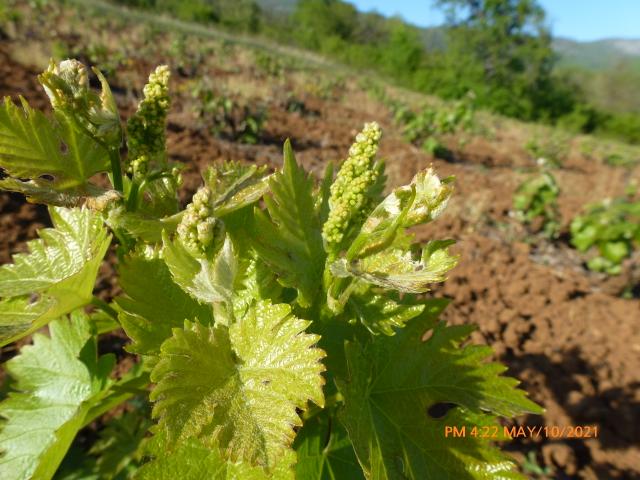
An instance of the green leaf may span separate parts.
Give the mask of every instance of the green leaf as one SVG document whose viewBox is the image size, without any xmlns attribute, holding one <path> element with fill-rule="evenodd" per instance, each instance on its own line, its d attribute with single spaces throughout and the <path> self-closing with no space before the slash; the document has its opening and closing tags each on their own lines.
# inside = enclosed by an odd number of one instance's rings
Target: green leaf
<svg viewBox="0 0 640 480">
<path fill-rule="evenodd" d="M 210 166 L 203 176 L 206 184 L 211 190 L 213 194 L 213 205 L 215 217 L 222 217 L 257 201 L 269 190 L 268 177 L 266 173 L 266 168 L 253 165 L 246 166 L 236 162 L 226 162 L 221 165 Z"/>
<path fill-rule="evenodd" d="M 43 229 L 39 233 L 40 239 L 30 241 L 28 245 L 30 253 L 13 255 L 14 263 L 0 267 L 0 311 L 0 345 L 5 345 L 33 332 L 52 320 L 90 302 L 97 271 L 111 240 L 100 218 L 87 209 L 51 208 L 50 212 L 54 228 Z"/>
<path fill-rule="evenodd" d="M 256 209 L 254 229 L 254 246 L 260 257 L 264 261 L 278 274 L 280 281 L 284 286 L 297 289 L 299 295 L 297 301 L 303 307 L 309 307 L 318 293 L 325 260 L 320 223 L 314 206 L 313 191 L 313 180 L 296 162 L 290 143 L 286 141 L 284 149 L 284 164 L 282 172 L 277 173 L 269 182 L 272 196 L 264 196 L 270 216 Z"/>
<path fill-rule="evenodd" d="M 162 243 L 162 233 L 166 231 L 167 233 L 172 234 L 175 232 L 181 218 L 180 214 L 173 215 L 168 217 L 158 218 L 152 218 L 136 212 L 128 212 L 122 207 L 110 208 L 106 222 L 112 229 L 124 229 L 131 235 L 144 241 L 150 243 Z"/>
<path fill-rule="evenodd" d="M 15 380 L 14 391 L 10 392 L 8 398 L 0 404 L 0 415 L 5 419 L 0 432 L 0 448 L 3 453 L 0 457 L 0 477 L 8 480 L 47 479 L 53 476 L 75 436 L 84 424 L 87 413 L 100 398 L 109 383 L 109 374 L 115 362 L 113 355 L 107 355 L 97 359 L 95 341 L 89 331 L 89 322 L 83 314 L 73 314 L 70 320 L 63 318 L 50 323 L 51 337 L 36 333 L 33 337 L 33 345 L 25 346 L 20 354 L 5 363 L 7 371 Z"/>
<path fill-rule="evenodd" d="M 175 216 L 179 215 L 180 206 L 177 193 L 178 185 L 175 178 L 161 177 L 147 183 L 143 196 L 141 196 L 136 212 L 147 219 L 170 219 Z M 128 181 L 125 179 L 125 186 Z M 149 224 L 145 226 L 148 228 Z"/>
<path fill-rule="evenodd" d="M 97 432 L 98 438 L 88 451 L 81 447 L 81 442 L 77 442 L 72 446 L 55 475 L 55 480 L 100 480 L 104 479 L 123 480 L 131 478 L 141 465 L 144 452 L 144 446 L 147 442 L 146 435 L 151 423 L 148 417 L 148 412 L 143 408 L 139 407 L 132 411 L 128 411 L 115 418 L 110 418 L 105 427 Z"/>
<path fill-rule="evenodd" d="M 391 247 L 358 260 L 349 262 L 345 259 L 340 259 L 330 265 L 332 273 L 338 278 L 353 277 L 374 285 L 389 289 L 407 293 L 423 293 L 429 291 L 429 284 L 445 281 L 446 273 L 458 263 L 458 257 L 449 254 L 448 247 L 455 242 L 447 239 L 442 241 L 432 241 L 426 244 L 418 258 L 414 252 L 400 248 Z"/>
<path fill-rule="evenodd" d="M 146 395 L 148 386 L 150 381 L 149 370 L 143 361 L 136 364 L 117 381 L 113 381 L 109 387 L 103 394 L 99 402 L 96 402 L 88 412 L 85 421 L 85 426 L 99 417 L 128 400 L 136 395 Z"/>
<path fill-rule="evenodd" d="M 88 136 L 76 130 L 62 114 L 55 115 L 55 120 L 50 120 L 42 113 L 33 109 L 22 98 L 22 110 L 7 97 L 0 109 L 0 165 L 11 177 L 32 179 L 40 186 L 48 185 L 52 190 L 82 189 L 87 187 L 88 181 L 94 174 L 109 170 L 109 160 L 107 151 Z M 54 180 L 43 180 L 44 175 L 52 176 Z"/>
<path fill-rule="evenodd" d="M 223 246 L 216 254 L 212 261 L 206 258 L 194 258 L 178 239 L 171 241 L 165 233 L 163 237 L 163 256 L 175 282 L 194 298 L 204 303 L 224 302 L 230 305 L 232 299 L 238 268 L 238 263 L 231 238 L 226 236 Z"/>
<path fill-rule="evenodd" d="M 399 187 L 384 199 L 371 213 L 364 223 L 360 231 L 347 252 L 346 257 L 349 261 L 367 256 L 385 249 L 391 244 L 402 229 L 432 221 L 440 215 L 446 206 L 453 191 L 452 183 L 454 178 L 450 177 L 441 180 L 430 168 L 416 174 L 409 185 Z"/>
<path fill-rule="evenodd" d="M 254 467 L 242 462 L 232 463 L 225 460 L 217 449 L 206 448 L 199 440 L 190 438 L 171 452 L 158 452 L 157 458 L 141 468 L 134 477 L 137 480 L 277 480 L 295 480 L 292 467 L 295 462 L 295 453 L 291 450 L 287 450 L 272 472 L 268 474 L 261 467 Z"/>
<path fill-rule="evenodd" d="M 427 341 L 422 340 L 425 331 L 434 320 L 438 309 L 421 321 L 411 322 L 393 337 L 377 337 L 365 347 L 353 342 L 346 347 L 348 375 L 336 381 L 346 403 L 341 417 L 352 441 L 361 465 L 370 479 L 438 479 L 442 478 L 473 479 L 522 478 L 512 471 L 514 465 L 485 439 L 478 437 L 453 438 L 444 436 L 444 425 L 495 425 L 495 415 L 511 416 L 524 413 L 541 413 L 541 409 L 526 398 L 526 393 L 515 388 L 517 380 L 499 375 L 507 368 L 499 364 L 483 362 L 491 353 L 490 347 L 478 346 L 459 347 L 474 327 L 436 325 Z M 428 413 L 430 408 L 441 403 L 457 405 L 443 418 L 434 418 Z"/>
<path fill-rule="evenodd" d="M 277 281 L 277 277 L 270 268 L 255 255 L 255 252 L 250 252 L 253 258 L 249 257 L 246 261 L 246 264 L 239 282 L 240 284 L 234 293 L 234 307 L 236 311 L 241 312 L 246 310 L 257 300 L 268 300 L 274 303 L 277 299 L 281 298 L 283 288 Z"/>
<path fill-rule="evenodd" d="M 294 446 L 298 459 L 296 466 L 296 475 L 298 479 L 311 480 L 338 480 L 347 479 L 352 480 L 365 479 L 346 431 L 333 415 L 334 411 L 325 409 L 310 419 L 306 420 L 304 425 L 298 434 Z"/>
<path fill-rule="evenodd" d="M 578 250 L 584 252 L 587 250 L 596 242 L 599 235 L 599 231 L 597 227 L 591 224 L 587 224 L 583 218 L 578 216 L 574 218 L 571 224 L 571 231 L 572 235 L 571 242 Z"/>
<path fill-rule="evenodd" d="M 631 249 L 628 241 L 622 240 L 617 241 L 611 241 L 603 242 L 599 247 L 601 253 L 604 258 L 615 264 L 621 263 L 625 258 L 629 256 Z"/>
<path fill-rule="evenodd" d="M 119 315 L 119 319 L 126 333 L 134 341 L 126 350 L 143 355 L 159 355 L 161 344 L 170 337 L 172 328 L 183 326 L 185 319 L 197 319 L 205 325 L 213 322 L 211 307 L 201 304 L 192 298 L 174 282 L 168 268 L 162 259 L 150 259 L 139 256 L 132 256 L 119 266 L 120 286 L 126 295 L 117 298 L 116 303 L 122 310 Z"/>
<path fill-rule="evenodd" d="M 374 292 L 367 286 L 352 293 L 348 301 L 348 308 L 363 324 L 371 333 L 376 334 L 395 335 L 395 328 L 402 328 L 410 320 L 418 316 L 425 310 L 425 306 L 405 299 L 394 298 L 390 293 L 380 294 Z"/>
<path fill-rule="evenodd" d="M 157 384 L 150 397 L 156 403 L 153 413 L 171 445 L 196 436 L 206 447 L 213 448 L 218 445 L 226 458 L 272 469 L 296 436 L 293 427 L 302 424 L 296 409 L 305 409 L 309 399 L 321 406 L 324 401 L 322 391 L 324 367 L 320 361 L 324 356 L 324 351 L 313 347 L 320 337 L 303 333 L 310 322 L 298 319 L 290 314 L 290 307 L 285 304 L 273 305 L 267 302 L 260 302 L 249 309 L 245 314 L 229 327 L 222 325 L 208 327 L 187 322 L 184 329 L 173 329 L 173 336 L 162 345 L 161 359 L 152 372 L 152 380 Z"/>
<path fill-rule="evenodd" d="M 51 206 L 58 206 L 71 208 L 81 206 L 85 203 L 92 208 L 99 210 L 102 202 L 106 199 L 110 200 L 117 198 L 114 191 L 104 190 L 93 185 L 89 185 L 81 191 L 72 189 L 59 191 L 52 190 L 50 185 L 46 182 L 38 181 L 23 181 L 8 177 L 0 180 L 0 189 L 20 193 L 26 196 L 27 200 L 32 203 L 39 203 Z"/>
<path fill-rule="evenodd" d="M 121 473 L 133 471 L 140 462 L 140 447 L 151 424 L 150 420 L 140 411 L 126 412 L 119 417 L 110 420 L 104 429 L 100 431 L 99 438 L 90 449 L 89 454 L 95 458 L 93 471 L 101 478 L 116 478 Z"/>
</svg>

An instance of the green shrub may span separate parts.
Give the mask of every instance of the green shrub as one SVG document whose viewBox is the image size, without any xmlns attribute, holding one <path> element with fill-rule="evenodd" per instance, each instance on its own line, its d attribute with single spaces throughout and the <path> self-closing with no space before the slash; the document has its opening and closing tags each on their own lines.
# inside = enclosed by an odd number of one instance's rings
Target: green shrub
<svg viewBox="0 0 640 480">
<path fill-rule="evenodd" d="M 640 244 L 640 202 L 629 197 L 609 200 L 587 207 L 585 212 L 572 220 L 571 227 L 571 242 L 581 253 L 594 249 L 594 254 L 587 263 L 590 270 L 612 274 L 620 274 L 622 261 L 631 256 L 635 247 Z"/>
<path fill-rule="evenodd" d="M 620 139 L 629 143 L 640 144 L 640 115 L 636 113 L 621 113 L 619 114 L 611 114 L 606 116 L 606 120 L 600 123 L 596 129 L 596 133 L 598 133 Z"/>
<path fill-rule="evenodd" d="M 559 214 L 557 201 L 560 190 L 555 179 L 551 173 L 545 171 L 538 175 L 523 182 L 517 189 L 513 198 L 513 205 L 516 218 L 525 224 L 530 225 L 536 222 L 541 222 L 536 226 L 549 238 L 557 237 L 559 233 Z"/>
<path fill-rule="evenodd" d="M 531 158 L 539 164 L 547 167 L 556 168 L 562 166 L 568 154 L 568 142 L 566 137 L 558 133 L 548 133 L 542 136 L 537 136 L 528 140 L 524 147 Z"/>
<path fill-rule="evenodd" d="M 200 120 L 210 131 L 213 135 L 247 144 L 258 144 L 262 136 L 264 125 L 267 117 L 265 108 L 260 106 L 256 107 L 237 101 L 233 97 L 222 94 L 208 85 L 207 81 L 198 81 L 192 92 L 192 96 L 196 100 L 195 105 L 196 114 Z"/>
<path fill-rule="evenodd" d="M 474 115 L 475 111 L 473 95 L 468 95 L 465 99 L 439 108 L 427 107 L 416 113 L 400 102 L 391 103 L 395 122 L 401 126 L 403 135 L 406 140 L 437 156 L 446 155 L 446 149 L 442 143 L 443 136 L 471 130 L 474 125 Z"/>
</svg>

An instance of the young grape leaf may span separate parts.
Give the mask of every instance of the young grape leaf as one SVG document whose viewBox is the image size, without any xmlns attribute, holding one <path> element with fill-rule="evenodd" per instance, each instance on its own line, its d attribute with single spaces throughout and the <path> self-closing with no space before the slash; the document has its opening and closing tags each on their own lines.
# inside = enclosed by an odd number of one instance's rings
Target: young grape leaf
<svg viewBox="0 0 640 480">
<path fill-rule="evenodd" d="M 213 260 L 198 258 L 193 257 L 178 239 L 171 241 L 165 233 L 163 237 L 163 256 L 175 282 L 194 298 L 203 303 L 210 303 L 223 302 L 231 304 L 238 267 L 238 263 L 231 238 L 227 236 L 222 247 L 216 254 Z"/>
<path fill-rule="evenodd" d="M 153 411 L 170 445 L 182 442 L 191 437 L 199 438 L 209 449 L 218 445 L 226 458 L 272 469 L 295 436 L 293 428 L 302 424 L 296 409 L 305 409 L 308 399 L 323 406 L 322 379 L 324 351 L 313 347 L 320 337 L 303 332 L 310 323 L 292 316 L 290 306 L 284 304 L 274 305 L 264 301 L 256 304 L 230 326 L 220 325 L 207 327 L 200 324 L 186 322 L 184 329 L 174 328 L 172 337 L 163 344 L 161 358 L 152 372 L 152 380 L 157 384 L 150 397 L 156 404 Z"/>
<path fill-rule="evenodd" d="M 179 214 L 161 218 L 154 218 L 135 212 L 126 211 L 124 207 L 117 207 L 109 210 L 106 222 L 112 229 L 124 229 L 132 236 L 149 243 L 162 243 L 162 233 L 165 231 L 170 234 L 174 233 L 180 221 L 181 216 Z"/>
<path fill-rule="evenodd" d="M 253 165 L 246 166 L 236 162 L 226 162 L 221 165 L 210 166 L 203 176 L 206 184 L 213 193 L 213 209 L 216 217 L 221 217 L 238 210 L 259 200 L 269 189 L 268 178 L 266 168 Z"/>
<path fill-rule="evenodd" d="M 314 205 L 313 192 L 313 180 L 296 162 L 291 145 L 287 140 L 284 149 L 284 164 L 282 172 L 277 173 L 269 182 L 272 196 L 264 196 L 269 213 L 269 217 L 260 210 L 256 210 L 253 238 L 254 246 L 260 257 L 264 261 L 279 275 L 280 282 L 285 286 L 297 289 L 299 294 L 297 302 L 304 307 L 309 307 L 318 292 L 325 259 L 320 225 Z"/>
<path fill-rule="evenodd" d="M 354 277 L 371 284 L 385 288 L 407 293 L 424 293 L 428 291 L 430 284 L 444 281 L 446 273 L 458 263 L 458 257 L 449 254 L 448 247 L 455 241 L 447 240 L 437 240 L 426 243 L 418 259 L 412 251 L 391 247 L 358 260 L 349 262 L 345 259 L 339 259 L 330 265 L 331 271 L 337 278 Z"/>
<path fill-rule="evenodd" d="M 452 183 L 453 179 L 449 177 L 442 180 L 430 168 L 415 175 L 410 184 L 396 189 L 389 195 L 373 210 L 364 223 L 360 231 L 347 251 L 346 257 L 348 261 L 368 256 L 385 249 L 393 243 L 398 233 L 409 227 L 429 222 L 438 217 L 446 206 L 453 191 Z"/>
<path fill-rule="evenodd" d="M 5 363 L 7 371 L 15 380 L 14 389 L 0 405 L 0 415 L 5 419 L 0 432 L 0 477 L 9 480 L 48 479 L 53 476 L 77 432 L 83 427 L 87 413 L 100 398 L 110 382 L 109 375 L 115 362 L 113 355 L 106 355 L 97 360 L 95 340 L 89 331 L 90 325 L 84 314 L 72 314 L 71 319 L 63 318 L 50 323 L 50 337 L 36 333 L 33 337 L 33 345 L 23 347 L 20 354 Z"/>
<path fill-rule="evenodd" d="M 178 198 L 178 185 L 175 178 L 171 178 L 163 177 L 147 183 L 137 208 L 136 212 L 144 217 L 154 219 L 162 219 L 168 217 L 172 217 L 179 214 L 180 206 Z"/>
<path fill-rule="evenodd" d="M 336 381 L 346 403 L 341 418 L 351 438 L 359 460 L 369 479 L 437 479 L 441 478 L 474 479 L 521 478 L 512 469 L 512 463 L 485 439 L 478 437 L 453 438 L 444 436 L 444 425 L 495 425 L 495 415 L 510 416 L 525 413 L 541 413 L 541 409 L 525 397 L 525 392 L 514 388 L 518 383 L 515 379 L 499 376 L 507 367 L 482 361 L 492 353 L 489 347 L 479 346 L 459 347 L 474 327 L 436 325 L 427 341 L 421 340 L 427 326 L 422 320 L 434 321 L 432 316 L 411 322 L 393 337 L 377 337 L 365 348 L 354 342 L 346 346 L 349 375 Z M 429 412 L 432 406 L 445 403 L 458 406 L 443 418 L 433 418 Z"/>
<path fill-rule="evenodd" d="M 9 177 L 0 180 L 0 190 L 5 190 L 20 193 L 24 195 L 30 203 L 39 203 L 51 206 L 57 206 L 71 208 L 86 205 L 93 209 L 102 210 L 100 207 L 105 198 L 115 198 L 114 191 L 102 189 L 93 185 L 88 185 L 82 191 L 70 189 L 72 190 L 55 191 L 45 182 L 31 180 L 29 181 L 23 181 Z"/>
<path fill-rule="evenodd" d="M 0 267 L 0 315 L 0 346 L 5 345 L 33 332 L 52 320 L 90 302 L 97 271 L 110 242 L 110 237 L 100 218 L 87 209 L 51 208 L 50 213 L 54 227 L 39 231 L 40 239 L 28 242 L 30 253 L 13 255 L 14 263 Z"/>
<path fill-rule="evenodd" d="M 298 433 L 294 445 L 298 460 L 296 464 L 296 472 L 297 478 L 307 480 L 339 480 L 343 479 L 356 480 L 365 478 L 359 465 L 352 446 L 345 429 L 335 418 L 334 411 L 325 409 L 310 419 L 306 420 L 303 427 Z"/>
<path fill-rule="evenodd" d="M 109 159 L 107 151 L 90 137 L 75 129 L 64 115 L 57 114 L 54 120 L 50 120 L 42 113 L 31 108 L 26 101 L 22 98 L 22 110 L 7 97 L 0 107 L 0 166 L 13 178 L 30 178 L 39 186 L 48 186 L 53 190 L 85 190 L 88 186 L 88 181 L 93 174 L 109 170 Z M 53 180 L 45 180 L 45 176 L 52 176 Z"/>
<path fill-rule="evenodd" d="M 119 319 L 126 333 L 134 341 L 126 350 L 143 355 L 159 355 L 161 344 L 171 336 L 171 328 L 182 327 L 186 318 L 198 319 L 205 325 L 213 322 L 211 307 L 201 304 L 192 298 L 174 282 L 168 268 L 162 259 L 150 259 L 139 256 L 132 256 L 119 266 L 120 284 L 126 296 L 119 296 L 116 301 L 121 310 Z"/>
<path fill-rule="evenodd" d="M 173 452 L 157 451 L 157 458 L 143 466 L 135 476 L 135 480 L 242 480 L 294 480 L 294 473 L 292 467 L 295 463 L 295 453 L 288 449 L 268 475 L 263 468 L 251 466 L 242 462 L 233 463 L 224 459 L 218 449 L 211 449 L 204 446 L 199 440 L 192 438 L 179 445 Z"/>
<path fill-rule="evenodd" d="M 402 328 L 410 320 L 421 314 L 425 309 L 425 305 L 417 303 L 404 299 L 395 298 L 390 292 L 383 295 L 373 292 L 369 285 L 364 284 L 350 295 L 347 304 L 347 310 L 355 317 L 359 319 L 362 323 L 371 333 L 376 334 L 395 335 L 395 328 Z"/>
<path fill-rule="evenodd" d="M 257 299 L 262 300 L 270 300 L 273 304 L 282 294 L 283 288 L 277 281 L 277 277 L 270 268 L 255 255 L 255 252 L 250 252 L 244 260 L 246 264 L 239 281 L 240 284 L 234 293 L 234 309 L 238 315 L 247 310 Z"/>
</svg>

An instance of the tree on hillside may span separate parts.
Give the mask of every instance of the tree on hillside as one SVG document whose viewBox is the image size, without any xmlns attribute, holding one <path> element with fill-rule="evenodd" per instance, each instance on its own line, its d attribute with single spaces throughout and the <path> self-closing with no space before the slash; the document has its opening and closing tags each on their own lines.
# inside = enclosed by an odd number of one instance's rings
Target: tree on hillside
<svg viewBox="0 0 640 480">
<path fill-rule="evenodd" d="M 573 105 L 569 91 L 559 91 L 552 74 L 556 58 L 552 48 L 552 37 L 545 23 L 545 12 L 536 0 L 437 0 L 437 5 L 445 10 L 447 17 L 447 50 L 441 59 L 441 68 L 447 71 L 446 82 L 439 82 L 439 93 L 453 97 L 460 96 L 470 89 L 475 91 L 481 104 L 503 113 L 523 118 L 534 119 L 544 116 L 558 117 L 571 109 Z"/>
<path fill-rule="evenodd" d="M 294 37 L 305 47 L 316 50 L 325 51 L 333 50 L 335 46 L 350 41 L 356 27 L 358 12 L 353 5 L 337 0 L 300 0 L 292 17 L 294 29 Z"/>
</svg>

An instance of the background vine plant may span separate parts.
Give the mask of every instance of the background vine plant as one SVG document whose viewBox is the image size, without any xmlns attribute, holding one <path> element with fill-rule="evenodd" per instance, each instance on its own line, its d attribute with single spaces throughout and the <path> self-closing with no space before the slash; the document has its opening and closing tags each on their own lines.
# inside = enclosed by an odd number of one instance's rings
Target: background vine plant
<svg viewBox="0 0 640 480">
<path fill-rule="evenodd" d="M 32 201 L 49 205 L 53 227 L 41 230 L 27 253 L 14 255 L 14 263 L 0 267 L 0 344 L 5 345 L 33 334 L 31 342 L 3 366 L 13 380 L 0 409 L 3 422 L 0 432 L 0 477 L 10 479 L 91 477 L 156 479 L 469 478 L 519 478 L 510 459 L 484 437 L 446 438 L 443 425 L 495 425 L 498 418 L 540 411 L 498 364 L 485 362 L 492 349 L 465 343 L 474 326 L 449 326 L 437 319 L 448 301 L 424 296 L 432 283 L 442 281 L 458 259 L 447 250 L 454 241 L 442 238 L 416 244 L 411 228 L 437 219 L 453 192 L 453 178 L 440 179 L 431 168 L 417 173 L 410 184 L 385 192 L 384 163 L 376 158 L 382 131 L 376 123 L 365 124 L 335 176 L 331 163 L 319 183 L 297 163 L 290 142 L 285 142 L 283 168 L 271 174 L 264 168 L 230 162 L 211 166 L 203 175 L 203 184 L 183 210 L 176 196 L 181 183 L 179 169 L 168 160 L 164 130 L 169 106 L 169 69 L 161 66 L 152 73 L 137 111 L 124 126 L 107 83 L 97 70 L 102 92 L 90 90 L 88 69 L 75 60 L 52 64 L 40 77 L 54 109 L 51 116 L 6 98 L 0 110 L 0 165 L 7 174 L 0 187 L 25 194 Z M 106 422 L 90 454 L 70 472 L 64 458 L 74 454 L 74 440 L 83 428 L 125 402 L 127 412 Z M 115 356 L 98 352 L 98 336 L 122 327 L 131 341 L 126 348 L 140 360 L 122 376 L 114 376 Z M 98 269 L 111 243 L 116 246 L 118 282 L 123 292 L 110 305 L 92 296 Z M 442 403 L 455 406 L 440 419 L 429 412 Z M 93 180 L 97 174 L 107 174 L 111 187 Z"/>
</svg>

